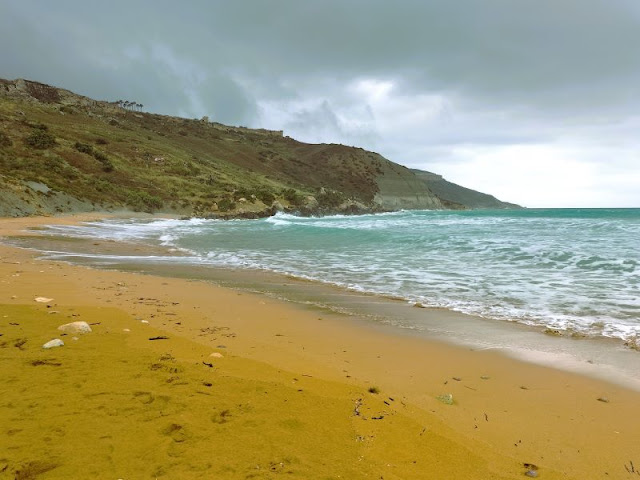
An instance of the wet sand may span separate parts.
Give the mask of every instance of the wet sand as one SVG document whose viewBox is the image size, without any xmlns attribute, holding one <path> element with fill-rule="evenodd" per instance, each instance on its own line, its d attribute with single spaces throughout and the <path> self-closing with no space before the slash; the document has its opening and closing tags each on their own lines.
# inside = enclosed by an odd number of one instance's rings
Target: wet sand
<svg viewBox="0 0 640 480">
<path fill-rule="evenodd" d="M 218 287 L 206 282 L 95 269 L 36 259 L 33 252 L 0 246 L 0 478 L 275 478 L 281 474 L 293 478 L 396 478 L 507 479 L 524 478 L 527 471 L 539 478 L 635 478 L 629 471 L 640 465 L 640 394 L 616 384 L 515 360 L 490 350 L 474 350 L 434 340 L 409 336 L 353 318 L 316 310 L 258 295 Z M 15 235 L 30 226 L 90 219 L 82 217 L 0 220 L 0 236 Z M 92 334 L 60 336 L 56 326 L 78 320 L 92 324 Z M 65 346 L 45 351 L 40 346 L 53 338 L 62 338 Z M 54 299 L 44 304 L 33 301 L 40 296 Z M 438 398 L 449 394 L 454 402 L 450 405 Z"/>
</svg>

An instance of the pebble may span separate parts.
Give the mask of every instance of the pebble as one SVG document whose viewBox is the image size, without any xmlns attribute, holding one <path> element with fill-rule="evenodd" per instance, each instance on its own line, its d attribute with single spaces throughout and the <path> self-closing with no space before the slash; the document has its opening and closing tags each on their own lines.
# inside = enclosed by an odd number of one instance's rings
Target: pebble
<svg viewBox="0 0 640 480">
<path fill-rule="evenodd" d="M 525 466 L 526 471 L 524 475 L 531 478 L 537 478 L 538 476 L 538 471 L 539 467 L 537 465 L 530 463 L 524 463 L 524 468 Z"/>
<path fill-rule="evenodd" d="M 146 320 L 141 320 L 141 323 L 147 324 L 150 322 Z"/>
<path fill-rule="evenodd" d="M 454 401 L 453 400 L 453 395 L 449 393 L 450 394 L 446 394 L 438 396 L 437 399 L 441 402 L 448 405 L 453 405 Z"/>
<path fill-rule="evenodd" d="M 219 358 L 223 358 L 223 355 L 217 352 L 215 352 L 210 354 L 210 357 Z"/>
<path fill-rule="evenodd" d="M 34 300 L 35 301 L 39 303 L 48 303 L 53 301 L 55 299 L 44 297 L 35 297 Z"/>
<path fill-rule="evenodd" d="M 609 403 L 609 399 L 606 397 L 600 397 L 596 399 L 599 401 L 605 403 Z"/>
<path fill-rule="evenodd" d="M 42 348 L 47 349 L 64 346 L 64 342 L 60 339 L 55 339 L 51 340 L 43 345 Z"/>
<path fill-rule="evenodd" d="M 92 330 L 88 323 L 84 321 L 77 321 L 66 324 L 58 326 L 59 331 L 66 333 L 75 333 L 80 334 L 91 333 Z"/>
<path fill-rule="evenodd" d="M 126 333 L 130 332 L 130 329 L 126 328 L 125 328 L 124 327 L 123 332 L 128 332 Z"/>
</svg>

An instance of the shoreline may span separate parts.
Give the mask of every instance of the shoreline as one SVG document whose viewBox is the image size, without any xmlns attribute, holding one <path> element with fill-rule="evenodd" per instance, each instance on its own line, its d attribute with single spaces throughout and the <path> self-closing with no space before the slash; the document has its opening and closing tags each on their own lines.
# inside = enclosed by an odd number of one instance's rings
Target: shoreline
<svg viewBox="0 0 640 480">
<path fill-rule="evenodd" d="M 635 413 L 640 393 L 596 379 L 522 362 L 494 351 L 471 349 L 411 335 L 393 334 L 392 328 L 368 325 L 326 312 L 322 313 L 261 295 L 233 290 L 200 281 L 74 266 L 49 260 L 34 260 L 34 253 L 0 245 L 2 279 L 5 284 L 0 302 L 4 308 L 34 307 L 34 296 L 47 296 L 55 299 L 54 309 L 86 308 L 119 310 L 124 318 L 118 321 L 133 333 L 148 326 L 189 347 L 175 350 L 174 357 L 193 362 L 193 351 L 220 351 L 226 358 L 228 372 L 242 384 L 255 381 L 256 370 L 267 375 L 278 388 L 292 382 L 314 381 L 319 394 L 329 385 L 343 393 L 332 396 L 339 410 L 347 408 L 342 425 L 379 429 L 375 441 L 359 442 L 354 449 L 387 478 L 425 478 L 425 472 L 445 478 L 477 478 L 491 474 L 493 478 L 522 478 L 524 462 L 539 465 L 541 478 L 628 478 L 624 466 L 631 460 L 640 465 L 634 446 L 640 444 L 640 421 Z M 426 467 L 398 461 L 406 455 L 384 441 L 398 442 L 409 454 L 426 455 L 418 431 L 415 442 L 401 442 L 408 424 L 421 425 L 440 440 L 431 446 L 432 462 Z M 369 414 L 367 422 L 352 414 L 355 401 L 362 397 L 367 405 L 377 401 L 376 408 L 394 410 L 399 400 L 406 406 L 401 413 Z M 0 235 L 58 221 L 53 217 L 10 222 L 1 220 Z M 312 417 L 315 406 L 311 401 L 300 412 L 300 418 Z M 142 351 L 157 343 L 143 338 L 135 344 Z M 454 405 L 445 404 L 436 397 L 452 394 Z M 262 368 L 242 368 L 246 362 L 257 362 Z M 376 387 L 382 394 L 368 394 L 367 389 Z M 394 464 L 398 471 L 384 470 L 386 464 Z M 331 450 L 324 455 L 339 457 L 339 452 Z M 250 401 L 261 402 L 256 392 Z M 71 223 L 82 219 L 64 218 Z M 371 420 L 378 414 L 386 419 Z M 286 420 L 287 411 L 278 413 Z M 245 478 L 234 474 L 228 478 Z"/>
<path fill-rule="evenodd" d="M 432 340 L 464 348 L 495 351 L 505 356 L 530 363 L 584 375 L 635 390 L 640 392 L 640 354 L 617 337 L 593 337 L 578 335 L 557 334 L 553 329 L 521 322 L 490 319 L 445 308 L 416 306 L 403 299 L 369 292 L 361 292 L 338 285 L 270 271 L 188 264 L 176 264 L 164 261 L 143 261 L 150 255 L 163 258 L 184 257 L 182 253 L 167 246 L 155 246 L 143 243 L 61 236 L 42 237 L 24 232 L 12 232 L 11 236 L 38 238 L 39 245 L 25 245 L 28 250 L 38 252 L 46 259 L 112 271 L 140 273 L 157 276 L 203 281 L 218 286 L 252 294 L 262 295 L 300 307 L 349 317 L 349 321 L 396 335 Z M 152 219 L 167 218 L 141 214 L 135 218 Z M 133 218 L 126 215 L 110 215 L 109 218 Z M 73 252 L 67 249 L 66 242 L 73 242 Z M 49 247 L 60 254 L 47 255 Z M 78 222 L 87 220 L 83 215 Z"/>
<path fill-rule="evenodd" d="M 249 276 L 268 272 L 276 276 L 292 277 L 325 285 L 333 285 L 357 294 L 372 294 L 379 298 L 398 299 L 429 308 L 450 310 L 473 317 L 498 321 L 503 324 L 523 324 L 535 329 L 540 327 L 549 335 L 588 339 L 609 338 L 618 339 L 632 349 L 636 349 L 639 332 L 633 305 L 627 310 L 621 292 L 626 290 L 624 285 L 616 284 L 611 290 L 611 297 L 600 302 L 600 291 L 607 291 L 609 283 L 602 283 L 590 298 L 578 285 L 572 289 L 565 289 L 546 305 L 542 299 L 554 291 L 554 286 L 541 290 L 549 281 L 552 286 L 555 278 L 517 275 L 512 280 L 523 287 L 522 294 L 531 286 L 528 294 L 509 296 L 499 287 L 485 291 L 481 298 L 473 295 L 448 295 L 449 288 L 480 292 L 473 282 L 473 278 L 482 279 L 484 274 L 491 276 L 490 271 L 483 273 L 481 268 L 469 278 L 470 282 L 457 284 L 455 279 L 465 275 L 465 265 L 451 265 L 451 275 L 438 275 L 437 266 L 440 260 L 435 257 L 430 259 L 436 273 L 433 277 L 429 265 L 421 265 L 427 274 L 424 286 L 406 270 L 407 288 L 403 284 L 405 276 L 387 275 L 386 283 L 377 282 L 375 276 L 360 275 L 359 269 L 366 269 L 366 265 L 353 262 L 354 275 L 339 267 L 334 269 L 325 261 L 316 266 L 304 263 L 300 268 L 288 261 L 281 262 L 268 248 L 264 251 L 258 244 L 248 248 L 251 256 L 241 252 L 233 253 L 233 244 L 208 252 L 205 245 L 198 245 L 199 239 L 191 238 L 190 229 L 208 234 L 219 230 L 222 242 L 229 241 L 227 230 L 240 232 L 255 228 L 273 237 L 269 243 L 278 246 L 280 241 L 287 245 L 287 235 L 278 237 L 279 226 L 294 222 L 297 217 L 285 216 L 278 220 L 263 222 L 217 222 L 206 224 L 204 220 L 194 219 L 186 222 L 174 218 L 166 222 L 138 222 L 134 219 L 90 225 L 85 229 L 63 229 L 57 236 L 55 225 L 32 246 L 38 250 L 52 250 L 52 259 L 59 250 L 61 261 L 67 253 L 90 253 L 85 260 L 81 255 L 69 259 L 86 264 L 151 263 L 175 265 L 175 257 L 184 257 L 184 264 L 210 267 L 224 272 L 247 271 Z M 87 248 L 81 244 L 82 238 L 88 244 L 89 235 L 94 235 L 102 240 L 103 249 Z M 194 252 L 180 247 L 182 233 L 186 234 L 185 241 L 194 243 Z M 581 261 L 591 262 L 594 258 L 588 257 L 568 267 L 582 268 Z M 158 255 L 152 258 L 136 255 L 144 244 L 145 254 Z M 615 270 L 615 261 L 611 260 L 613 266 L 605 264 L 603 270 Z M 573 271 L 568 274 L 573 279 L 585 277 Z M 124 247 L 118 252 L 113 246 L 116 242 Z M 566 266 L 560 265 L 550 270 L 563 270 Z M 403 270 L 402 264 L 395 263 L 396 269 Z M 125 242 L 131 242 L 132 248 L 126 248 Z M 161 234 L 165 226 L 169 235 Z M 633 288 L 629 288 L 629 295 L 634 296 Z M 176 239 L 173 232 L 174 227 L 178 230 Z M 526 270 L 514 266 L 513 271 Z M 422 212 L 436 215 L 443 212 Z M 445 254 L 441 261 L 450 261 Z M 343 215 L 330 218 L 343 219 Z M 631 269 L 635 261 L 630 260 Z M 216 252 L 222 256 L 219 261 Z M 610 309 L 604 308 L 609 303 Z"/>
</svg>

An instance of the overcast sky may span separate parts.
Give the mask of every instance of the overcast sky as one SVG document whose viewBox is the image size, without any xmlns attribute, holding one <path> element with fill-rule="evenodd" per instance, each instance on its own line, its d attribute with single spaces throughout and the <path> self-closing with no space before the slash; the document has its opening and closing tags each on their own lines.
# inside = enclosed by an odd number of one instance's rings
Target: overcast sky
<svg viewBox="0 0 640 480">
<path fill-rule="evenodd" d="M 174 1 L 1 0 L 0 5 L 0 78 L 29 78 L 104 100 L 128 99 L 142 103 L 148 111 L 199 118 L 205 115 L 221 123 L 278 129 L 301 141 L 343 143 L 373 150 L 398 163 L 443 174 L 448 180 L 530 207 L 640 207 L 640 0 L 428 0 L 418 1 L 332 0 Z"/>
</svg>

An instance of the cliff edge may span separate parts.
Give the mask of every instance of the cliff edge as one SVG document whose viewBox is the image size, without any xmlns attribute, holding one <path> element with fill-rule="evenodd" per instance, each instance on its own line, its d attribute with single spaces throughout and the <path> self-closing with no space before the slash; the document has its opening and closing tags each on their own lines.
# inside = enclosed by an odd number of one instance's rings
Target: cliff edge
<svg viewBox="0 0 640 480">
<path fill-rule="evenodd" d="M 16 216 L 76 211 L 126 209 L 226 218 L 267 216 L 282 210 L 307 214 L 360 213 L 402 209 L 476 208 L 466 201 L 469 190 L 442 189 L 437 182 L 427 181 L 421 174 L 390 161 L 378 154 L 358 148 L 332 144 L 306 144 L 286 136 L 284 132 L 224 125 L 207 119 L 189 119 L 143 112 L 143 105 L 135 101 L 99 101 L 62 89 L 29 80 L 0 80 L 0 215 Z"/>
</svg>

